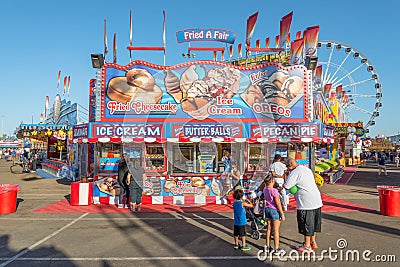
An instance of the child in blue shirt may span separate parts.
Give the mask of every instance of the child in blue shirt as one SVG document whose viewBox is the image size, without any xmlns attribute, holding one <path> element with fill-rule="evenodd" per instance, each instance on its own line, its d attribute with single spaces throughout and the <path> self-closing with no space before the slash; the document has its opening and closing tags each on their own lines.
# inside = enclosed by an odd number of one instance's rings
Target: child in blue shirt
<svg viewBox="0 0 400 267">
<path fill-rule="evenodd" d="M 243 196 L 244 194 L 243 190 L 237 188 L 234 192 L 233 196 L 235 200 L 233 204 L 234 216 L 234 228 L 233 232 L 235 245 L 234 246 L 235 249 L 240 249 L 244 251 L 251 250 L 250 246 L 246 244 L 246 233 L 245 226 L 247 225 L 247 221 L 244 207 L 252 207 L 252 204 L 243 200 Z M 242 245 L 239 245 L 239 237 L 240 237 L 242 241 Z"/>
</svg>

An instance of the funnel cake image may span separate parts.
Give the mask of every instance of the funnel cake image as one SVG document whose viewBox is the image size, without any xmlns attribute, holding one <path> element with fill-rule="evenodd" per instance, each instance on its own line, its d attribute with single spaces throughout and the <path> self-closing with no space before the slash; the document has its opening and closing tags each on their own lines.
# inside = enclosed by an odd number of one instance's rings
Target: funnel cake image
<svg viewBox="0 0 400 267">
<path fill-rule="evenodd" d="M 274 103 L 283 106 L 287 106 L 294 99 L 303 92 L 303 79 L 297 76 L 291 76 L 287 71 L 283 70 L 278 70 L 271 74 L 266 80 L 262 80 L 251 85 L 241 95 L 242 99 L 246 102 L 246 104 L 252 107 L 254 103 L 259 103 L 263 102 Z"/>
<path fill-rule="evenodd" d="M 153 77 L 147 70 L 143 69 L 132 69 L 127 71 L 125 77 L 121 76 L 112 78 L 109 82 L 107 92 L 108 97 L 112 100 L 125 104 L 132 101 L 140 101 L 146 103 L 159 103 L 161 99 L 162 95 L 162 90 L 156 85 Z"/>
</svg>

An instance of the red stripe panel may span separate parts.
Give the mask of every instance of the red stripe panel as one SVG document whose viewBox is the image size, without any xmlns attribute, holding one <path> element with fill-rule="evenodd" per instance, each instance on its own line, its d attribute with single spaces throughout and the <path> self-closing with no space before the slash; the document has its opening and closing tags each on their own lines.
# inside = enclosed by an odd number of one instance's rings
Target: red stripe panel
<svg viewBox="0 0 400 267">
<path fill-rule="evenodd" d="M 172 205 L 173 203 L 173 196 L 164 196 L 163 199 L 163 204 L 168 204 Z"/>
<path fill-rule="evenodd" d="M 184 198 L 184 202 L 185 206 L 187 204 L 196 204 L 195 201 L 195 197 L 193 196 L 185 196 Z"/>
<path fill-rule="evenodd" d="M 215 204 L 216 202 L 216 197 L 214 196 L 206 196 L 206 203 L 209 204 Z"/>
</svg>

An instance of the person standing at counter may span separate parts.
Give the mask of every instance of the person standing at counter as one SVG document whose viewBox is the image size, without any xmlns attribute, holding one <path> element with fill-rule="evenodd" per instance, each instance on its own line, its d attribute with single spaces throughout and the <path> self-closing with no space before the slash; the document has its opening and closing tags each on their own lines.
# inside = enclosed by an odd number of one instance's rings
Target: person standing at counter
<svg viewBox="0 0 400 267">
<path fill-rule="evenodd" d="M 231 173 L 232 181 L 232 189 L 235 190 L 237 186 L 241 186 L 241 180 L 240 182 L 241 177 L 241 173 L 239 169 L 238 170 L 236 163 L 232 164 L 232 169 Z"/>
<path fill-rule="evenodd" d="M 233 160 L 231 156 L 231 151 L 230 149 L 226 149 L 224 155 L 221 160 L 224 164 L 224 170 L 223 175 L 224 179 L 223 184 L 223 195 L 227 194 L 228 193 L 230 188 L 231 188 L 231 180 L 230 182 L 232 169 Z"/>
<path fill-rule="evenodd" d="M 138 159 L 134 159 L 133 166 L 129 168 L 129 173 L 127 177 L 127 184 L 129 185 L 130 197 L 130 203 L 131 211 L 141 211 L 142 196 L 144 181 L 146 180 L 146 176 L 145 171 L 141 165 L 140 164 L 140 160 Z"/>
<path fill-rule="evenodd" d="M 129 172 L 125 158 L 127 156 L 125 153 L 121 155 L 119 164 L 118 165 L 118 181 L 120 185 L 119 203 L 118 208 L 125 208 L 129 207 L 129 187 L 127 183 L 127 177 L 129 173 Z M 125 197 L 125 204 L 124 201 L 124 195 Z"/>
</svg>

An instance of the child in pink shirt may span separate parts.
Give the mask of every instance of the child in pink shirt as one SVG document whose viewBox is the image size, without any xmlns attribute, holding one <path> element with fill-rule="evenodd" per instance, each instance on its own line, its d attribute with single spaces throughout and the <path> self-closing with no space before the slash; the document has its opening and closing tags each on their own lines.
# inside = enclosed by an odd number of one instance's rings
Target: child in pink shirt
<svg viewBox="0 0 400 267">
<path fill-rule="evenodd" d="M 267 252 L 272 253 L 276 255 L 281 255 L 284 251 L 279 248 L 279 232 L 281 220 L 284 222 L 285 218 L 280 200 L 280 194 L 278 190 L 274 187 L 275 181 L 272 175 L 268 175 L 264 180 L 265 186 L 263 190 L 264 197 L 265 217 L 268 221 L 268 225 L 266 233 L 266 248 Z M 271 241 L 271 237 L 272 231 L 274 236 L 274 241 L 275 249 L 270 245 Z"/>
</svg>

